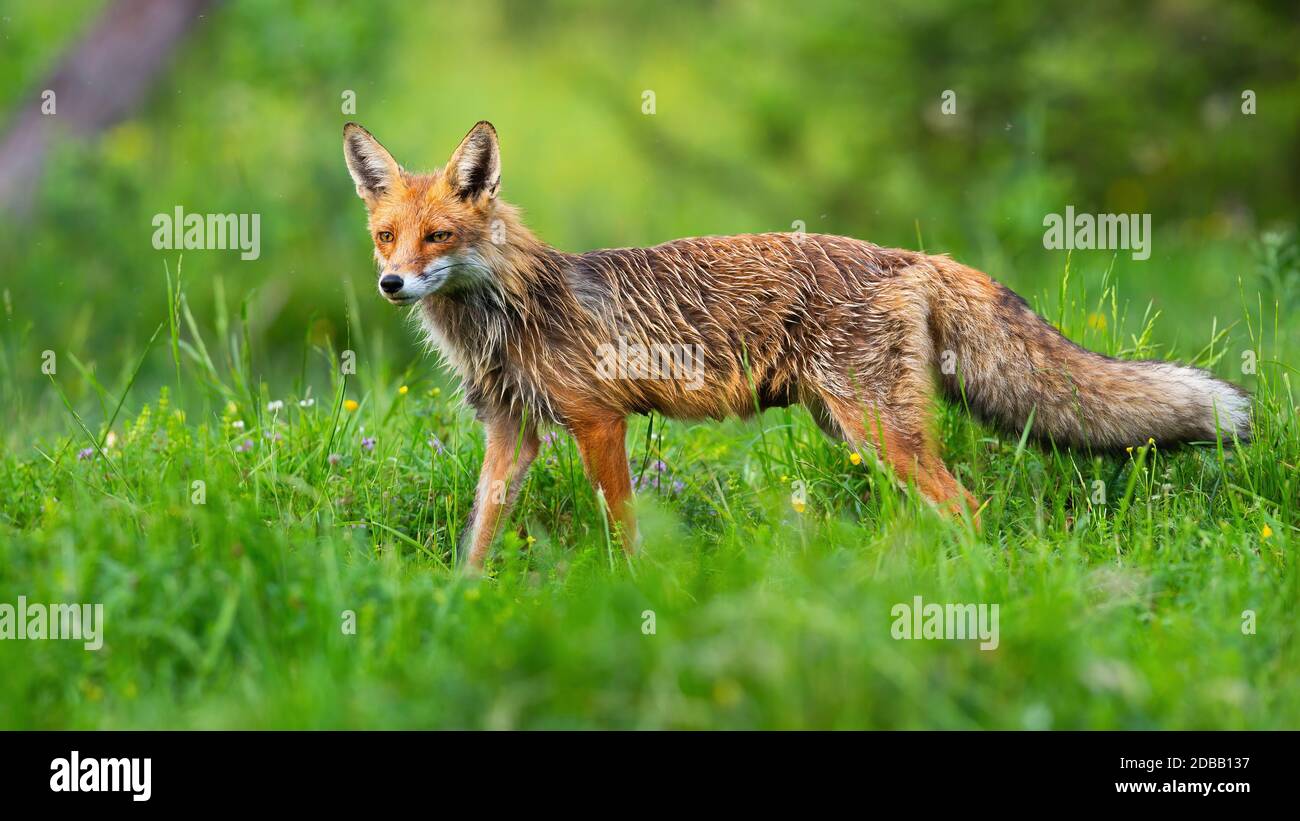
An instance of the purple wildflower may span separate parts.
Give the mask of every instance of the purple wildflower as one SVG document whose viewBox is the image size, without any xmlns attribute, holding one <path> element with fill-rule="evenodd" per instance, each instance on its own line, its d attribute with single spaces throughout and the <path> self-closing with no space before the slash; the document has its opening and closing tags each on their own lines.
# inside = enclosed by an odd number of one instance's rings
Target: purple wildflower
<svg viewBox="0 0 1300 821">
<path fill-rule="evenodd" d="M 235 446 L 235 452 L 247 452 L 252 450 L 254 446 L 254 442 L 250 439 L 246 439 Z"/>
<path fill-rule="evenodd" d="M 95 454 L 95 449 L 92 447 L 88 447 L 79 451 L 77 455 L 78 459 L 83 461 L 92 458 Z"/>
<path fill-rule="evenodd" d="M 376 439 L 372 437 L 363 437 L 362 442 L 362 447 L 368 451 L 373 451 L 376 443 Z"/>
<path fill-rule="evenodd" d="M 656 489 L 660 488 L 659 476 L 638 476 L 633 477 L 632 484 L 635 490 Z"/>
</svg>

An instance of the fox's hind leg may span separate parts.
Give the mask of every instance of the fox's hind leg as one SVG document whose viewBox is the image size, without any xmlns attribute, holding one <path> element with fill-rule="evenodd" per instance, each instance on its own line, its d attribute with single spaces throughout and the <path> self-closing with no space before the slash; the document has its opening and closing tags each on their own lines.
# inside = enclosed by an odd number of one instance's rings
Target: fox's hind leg
<svg viewBox="0 0 1300 821">
<path fill-rule="evenodd" d="M 960 517 L 964 505 L 978 527 L 978 501 L 962 487 L 947 469 L 938 453 L 937 444 L 927 430 L 927 419 L 922 417 L 906 422 L 874 413 L 868 405 L 828 396 L 805 403 L 824 430 L 837 433 L 850 444 L 871 446 L 902 483 L 914 483 L 919 491 L 942 510 Z M 833 428 L 823 421 L 833 422 Z"/>
<path fill-rule="evenodd" d="M 630 554 L 635 552 L 638 539 L 636 522 L 632 507 L 631 476 L 626 447 L 626 418 L 619 417 L 571 421 L 569 427 L 576 440 L 585 469 L 591 482 L 604 496 L 611 533 L 621 536 L 625 551 Z"/>
</svg>

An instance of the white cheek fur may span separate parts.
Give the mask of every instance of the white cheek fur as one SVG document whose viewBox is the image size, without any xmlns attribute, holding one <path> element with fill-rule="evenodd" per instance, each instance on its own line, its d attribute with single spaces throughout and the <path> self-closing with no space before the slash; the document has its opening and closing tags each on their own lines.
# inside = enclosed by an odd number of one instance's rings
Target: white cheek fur
<svg viewBox="0 0 1300 821">
<path fill-rule="evenodd" d="M 445 282 L 471 283 L 476 280 L 485 280 L 491 275 L 480 254 L 472 248 L 442 255 L 428 262 L 423 269 L 421 279 L 436 288 Z"/>
</svg>

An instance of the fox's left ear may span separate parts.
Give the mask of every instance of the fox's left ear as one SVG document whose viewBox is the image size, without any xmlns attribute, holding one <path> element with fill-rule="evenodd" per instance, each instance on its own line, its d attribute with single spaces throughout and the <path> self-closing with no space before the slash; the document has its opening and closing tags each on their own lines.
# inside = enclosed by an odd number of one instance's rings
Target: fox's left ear
<svg viewBox="0 0 1300 821">
<path fill-rule="evenodd" d="M 499 191 L 501 170 L 499 148 L 496 130 L 489 121 L 480 121 L 469 132 L 452 155 L 445 170 L 449 182 L 462 199 L 472 199 L 484 194 L 493 199 Z"/>
</svg>

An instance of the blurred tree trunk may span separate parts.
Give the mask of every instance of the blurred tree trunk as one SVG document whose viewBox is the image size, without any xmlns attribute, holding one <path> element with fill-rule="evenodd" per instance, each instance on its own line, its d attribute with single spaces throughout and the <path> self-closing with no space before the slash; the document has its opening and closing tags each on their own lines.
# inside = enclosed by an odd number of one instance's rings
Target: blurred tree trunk
<svg viewBox="0 0 1300 821">
<path fill-rule="evenodd" d="M 215 0 L 118 0 L 109 5 L 88 33 L 70 46 L 55 70 L 23 99 L 10 118 L 13 125 L 0 143 L 0 209 L 23 212 L 34 194 L 53 140 L 60 136 L 89 138 L 131 114 L 142 102 L 152 82 L 165 67 L 170 54 Z"/>
</svg>

